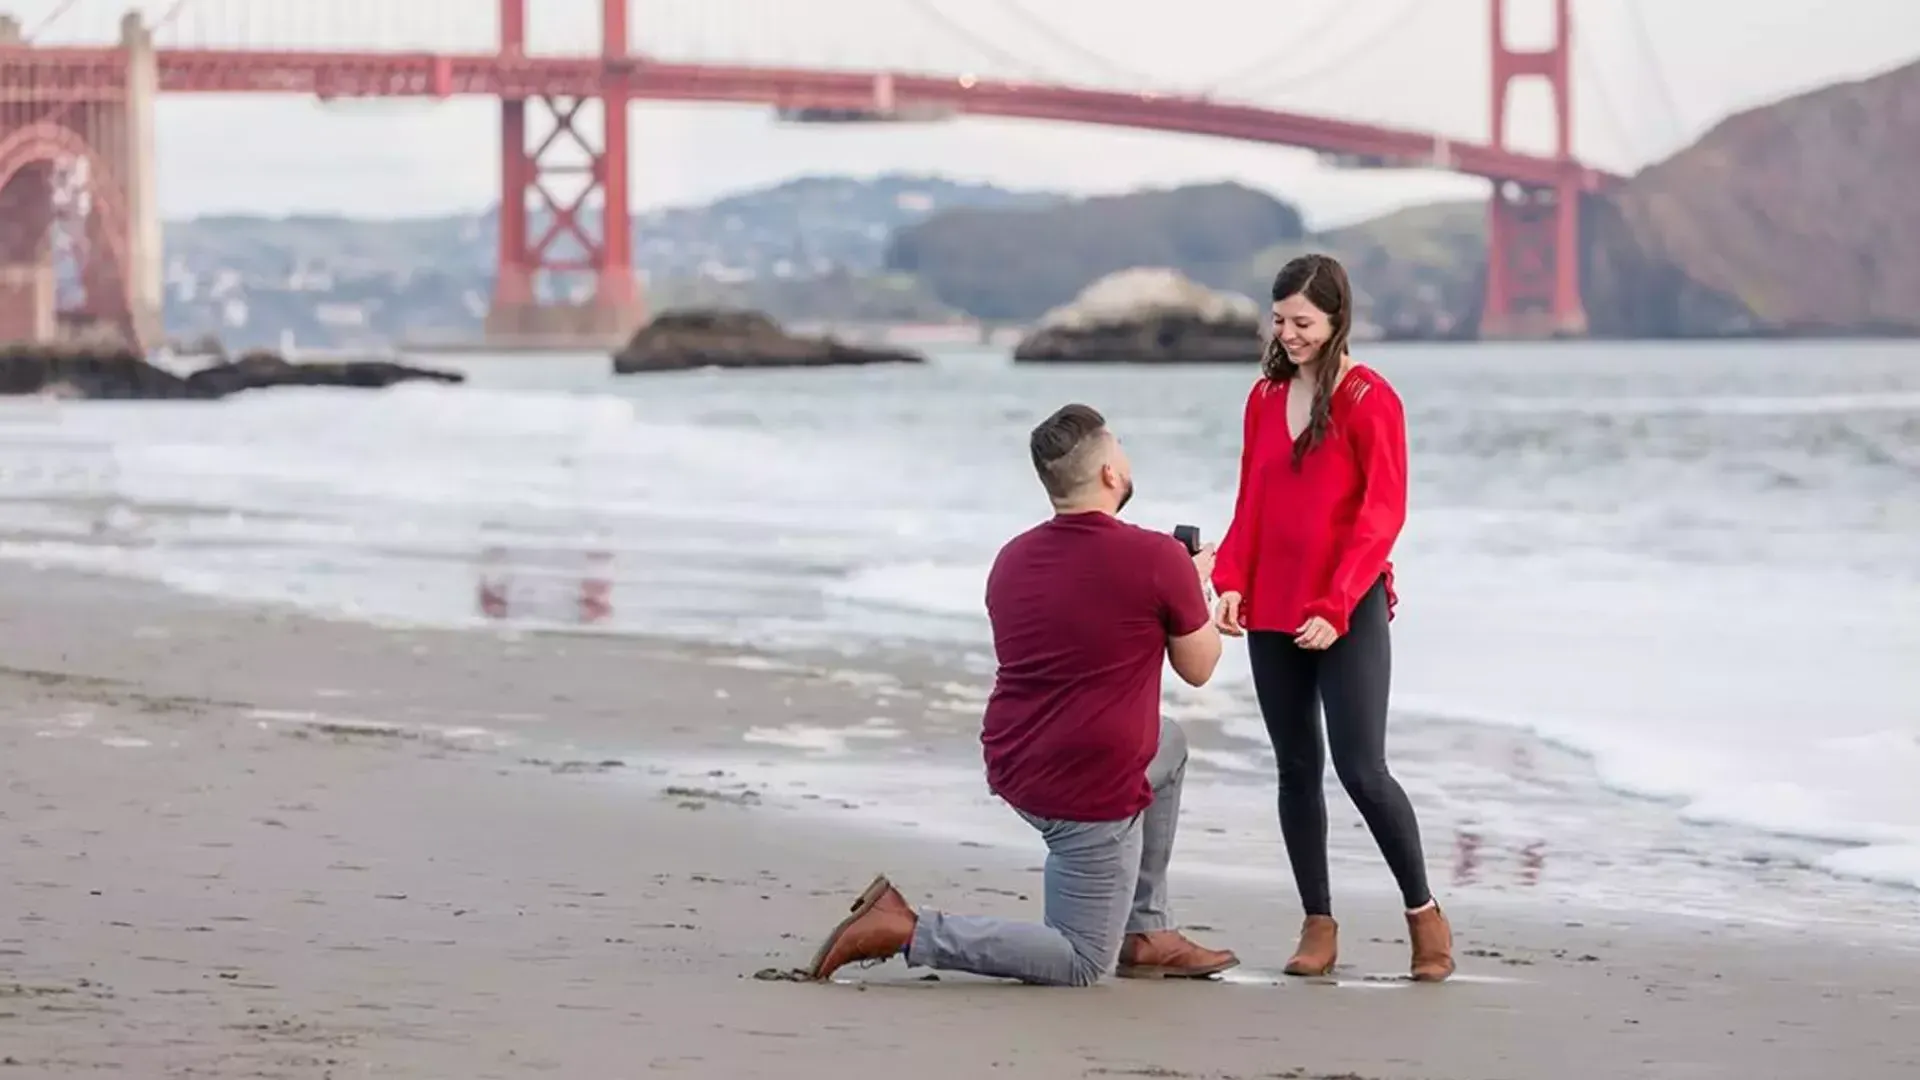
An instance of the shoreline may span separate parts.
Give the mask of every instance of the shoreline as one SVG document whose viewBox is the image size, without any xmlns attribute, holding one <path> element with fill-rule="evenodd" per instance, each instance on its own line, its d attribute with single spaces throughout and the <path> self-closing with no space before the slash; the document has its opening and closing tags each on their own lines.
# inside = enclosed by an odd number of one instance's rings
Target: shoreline
<svg viewBox="0 0 1920 1080">
<path fill-rule="evenodd" d="M 1909 1077 L 1920 1064 L 1920 968 L 1910 950 L 1846 935 L 1454 897 L 1461 975 L 1441 988 L 1406 984 L 1398 910 L 1389 897 L 1343 890 L 1344 964 L 1334 980 L 1280 980 L 1298 914 L 1286 892 L 1174 874 L 1175 904 L 1196 937 L 1240 951 L 1245 967 L 1218 984 L 1111 984 L 1088 991 L 1051 992 L 888 965 L 844 975 L 845 986 L 796 986 L 753 976 L 799 965 L 874 870 L 891 872 L 913 902 L 1031 916 L 1038 850 L 844 826 L 826 813 L 796 814 L 737 775 L 686 777 L 703 758 L 741 759 L 739 733 L 774 718 L 856 728 L 891 688 L 653 642 L 393 632 L 194 602 L 112 580 L 4 574 L 12 602 L 1 616 L 0 785 L 10 856 L 0 875 L 0 1053 L 29 1077 L 121 1067 L 139 1075 L 221 1077 L 624 1075 L 650 1070 L 719 1077 L 843 1075 L 848 1062 L 930 1076 L 1350 1076 L 1420 1080 L 1644 1075 Z M 633 750 L 618 761 L 567 754 L 619 735 Z M 592 738 L 546 733 L 561 711 Z"/>
<path fill-rule="evenodd" d="M 1887 905 L 1911 905 L 1916 891 L 1902 880 L 1835 869 L 1833 856 L 1866 846 L 1794 829 L 1767 829 L 1687 815 L 1674 800 L 1600 774 L 1596 755 L 1541 723 L 1489 716 L 1461 718 L 1427 702 L 1396 708 L 1395 761 L 1403 782 L 1429 783 L 1421 811 L 1434 878 L 1478 887 L 1504 871 L 1506 886 L 1481 891 L 1490 903 L 1568 903 L 1651 915 L 1760 920 L 1840 933 L 1871 933 Z M 32 562 L 0 560 L 0 581 L 50 580 L 94 598 L 128 597 L 176 615 L 188 609 L 219 621 L 242 618 L 362 639 L 367 633 L 433 641 L 441 648 L 498 650 L 514 664 L 545 650 L 582 650 L 566 679 L 591 678 L 592 665 L 631 655 L 813 678 L 862 695 L 874 707 L 856 725 L 811 724 L 821 707 L 729 732 L 729 737 L 677 747 L 710 766 L 754 776 L 764 788 L 798 771 L 837 788 L 836 800 L 874 808 L 891 787 L 927 810 L 899 821 L 859 815 L 852 824 L 883 833 L 932 827 L 973 842 L 1024 844 L 1027 834 L 986 792 L 975 767 L 978 710 L 988 684 L 972 651 L 937 662 L 931 649 L 866 643 L 852 652 L 805 645 L 759 647 L 718 638 L 654 636 L 623 627 L 553 626 L 371 614 L 286 600 L 225 597 L 185 584 L 157 581 L 112 567 L 37 569 Z M 1190 792 L 1185 816 L 1199 821 L 1185 845 L 1192 869 L 1220 882 L 1290 889 L 1276 835 L 1247 866 L 1246 836 L 1268 830 L 1271 799 L 1264 744 L 1248 743 L 1244 723 L 1220 721 L 1216 686 L 1170 698 L 1169 715 L 1189 726 L 1200 784 L 1229 783 L 1259 789 L 1230 806 Z M 1365 837 L 1341 836 L 1361 825 L 1330 777 L 1334 859 L 1358 870 L 1367 893 L 1388 893 Z M 582 756 L 619 756 L 630 749 L 610 720 L 618 704 L 603 700 L 548 731 L 566 735 Z M 1462 809 L 1452 809 L 1449 788 L 1475 782 L 1446 772 L 1458 764 L 1512 774 L 1547 803 L 1544 809 L 1474 793 Z M 1919 917 L 1905 920 L 1891 936 L 1920 940 Z M 916 777 L 900 782 L 874 779 L 904 762 Z M 965 823 L 959 831 L 928 819 L 944 816 Z M 914 719 L 876 715 L 905 709 Z M 1215 841 L 1231 833 L 1238 845 Z"/>
</svg>

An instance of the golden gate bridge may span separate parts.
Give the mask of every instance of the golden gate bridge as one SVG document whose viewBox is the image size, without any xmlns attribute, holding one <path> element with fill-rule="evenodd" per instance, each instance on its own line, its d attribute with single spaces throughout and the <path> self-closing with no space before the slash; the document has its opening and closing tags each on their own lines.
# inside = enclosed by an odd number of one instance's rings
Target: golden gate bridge
<svg viewBox="0 0 1920 1080">
<path fill-rule="evenodd" d="M 120 18 L 118 41 L 48 43 L 48 32 L 92 0 L 60 0 L 33 25 L 0 14 L 0 341 L 49 339 L 81 331 L 110 332 L 138 348 L 161 336 L 162 268 L 156 185 L 154 103 L 158 95 L 281 94 L 328 100 L 498 98 L 501 141 L 497 266 L 485 334 L 497 344 L 575 346 L 617 340 L 644 318 L 645 306 L 633 259 L 630 203 L 630 102 L 694 102 L 771 107 L 788 119 L 816 122 L 921 122 L 966 116 L 1008 118 L 1186 134 L 1313 150 L 1349 167 L 1445 170 L 1491 181 L 1483 337 L 1578 336 L 1586 331 L 1579 274 L 1581 200 L 1619 179 L 1574 158 L 1572 135 L 1572 0 L 1550 0 L 1554 28 L 1544 47 L 1511 46 L 1507 0 L 1487 0 L 1492 38 L 1490 135 L 1478 141 L 1276 109 L 1202 93 L 1086 86 L 1032 76 L 669 59 L 650 54 L 632 19 L 653 0 L 597 0 L 599 49 L 568 55 L 529 47 L 528 0 L 464 0 L 468 23 L 491 14 L 498 36 L 483 49 L 331 47 L 317 43 L 344 24 L 378 28 L 428 5 L 406 0 L 179 0 Z M 1552 151 L 1524 153 L 1510 146 L 1508 112 L 1513 84 L 1531 78 L 1551 92 Z M 890 0 L 894 12 L 918 13 L 940 34 L 966 37 L 981 52 L 997 51 L 929 0 Z M 585 294 L 556 297 L 542 282 L 567 272 L 591 277 Z M 57 255 L 73 268 L 77 287 L 61 293 L 53 267 Z M 1065 39 L 1016 3 L 1002 1 L 1031 25 Z M 272 46 L 229 43 L 236 33 L 274 38 Z M 546 114 L 546 133 L 535 139 L 529 115 Z M 737 0 L 699 0 L 707 16 Z"/>
</svg>

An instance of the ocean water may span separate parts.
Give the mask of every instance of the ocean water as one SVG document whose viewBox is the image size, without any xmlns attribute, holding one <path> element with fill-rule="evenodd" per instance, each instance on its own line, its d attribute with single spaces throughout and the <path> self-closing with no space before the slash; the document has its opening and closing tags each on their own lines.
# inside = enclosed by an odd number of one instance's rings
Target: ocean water
<svg viewBox="0 0 1920 1080">
<path fill-rule="evenodd" d="M 1913 921 L 1920 849 L 1920 344 L 1780 344 L 1374 347 L 1362 358 L 1392 378 L 1409 406 L 1413 516 L 1398 550 L 1394 756 L 1456 878 L 1498 863 L 1523 884 L 1549 857 L 1642 869 L 1614 885 L 1629 894 L 1692 867 L 1700 904 L 1751 879 L 1803 894 L 1885 888 L 1893 918 Z M 474 627 L 555 624 L 846 655 L 922 653 L 959 671 L 960 712 L 990 661 L 980 599 L 985 569 L 999 543 L 1048 512 L 1024 455 L 1026 430 L 1060 403 L 1083 400 L 1103 409 L 1134 455 L 1138 493 L 1127 517 L 1156 528 L 1191 522 L 1216 539 L 1228 520 L 1248 369 L 1015 368 L 1001 352 L 959 349 L 922 368 L 611 378 L 601 357 L 455 358 L 470 384 L 368 392 L 287 389 L 204 403 L 0 402 L 0 556 L 146 577 L 194 592 L 363 618 Z M 1191 724 L 1203 776 L 1197 849 L 1225 868 L 1246 861 L 1221 839 L 1236 819 L 1271 825 L 1271 761 L 1237 647 L 1206 689 L 1169 688 L 1169 708 Z M 964 739 L 929 772 L 860 771 L 859 747 L 888 743 L 872 732 L 841 756 L 801 739 L 781 768 L 877 801 L 888 784 L 951 791 L 955 806 L 985 807 Z M 752 752 L 782 743 L 773 723 Z"/>
</svg>

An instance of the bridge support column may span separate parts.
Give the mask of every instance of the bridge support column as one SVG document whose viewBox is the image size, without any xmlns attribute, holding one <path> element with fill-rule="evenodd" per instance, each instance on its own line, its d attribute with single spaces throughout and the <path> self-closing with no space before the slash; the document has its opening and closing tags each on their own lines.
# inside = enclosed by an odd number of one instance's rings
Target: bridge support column
<svg viewBox="0 0 1920 1080">
<path fill-rule="evenodd" d="M 128 72 L 118 173 L 125 196 L 126 220 L 125 273 L 126 319 L 131 338 L 142 348 L 157 345 L 164 337 L 164 267 L 162 226 L 158 206 L 157 161 L 155 115 L 159 89 L 159 67 L 150 29 L 144 25 L 139 14 L 130 12 L 123 17 L 121 42 L 127 56 Z"/>
<path fill-rule="evenodd" d="M 42 342 L 63 336 L 112 339 L 141 349 L 157 343 L 161 336 L 162 270 L 153 149 L 153 112 L 159 74 L 149 32 L 136 14 L 121 23 L 125 75 L 91 84 L 54 54 L 24 48 L 18 22 L 0 17 L 0 47 L 15 50 L 6 63 L 19 66 L 24 91 L 0 103 L 0 341 Z M 58 93 L 35 93 L 37 85 Z"/>
<path fill-rule="evenodd" d="M 1487 280 L 1481 320 L 1482 338 L 1542 338 L 1586 335 L 1587 323 L 1580 283 L 1580 237 L 1581 169 L 1573 157 L 1571 117 L 1571 0 L 1553 0 L 1555 32 L 1551 43 L 1545 49 L 1517 50 L 1508 45 L 1507 13 L 1510 0 L 1491 0 L 1492 68 L 1492 145 L 1507 150 L 1508 103 L 1512 84 L 1523 77 L 1544 79 L 1553 96 L 1555 121 L 1555 156 L 1564 164 L 1564 178 L 1550 186 L 1534 186 L 1497 181 L 1489 205 Z"/>
<path fill-rule="evenodd" d="M 44 163 L 20 165 L 11 177 L 0 173 L 0 343 L 49 341 L 56 336 L 56 300 L 54 275 L 47 235 L 51 222 L 50 167 Z M 0 102 L 0 145 L 9 144 L 14 134 L 31 121 L 25 104 Z M 0 49 L 23 43 L 23 29 L 17 18 L 0 13 Z"/>
<path fill-rule="evenodd" d="M 51 226 L 51 167 L 45 162 L 0 163 L 0 343 L 49 341 L 56 336 L 57 300 L 48 234 Z M 0 146 L 10 146 L 17 134 L 36 119 L 37 107 L 32 102 L 0 102 Z M 16 17 L 0 14 L 0 49 L 23 44 L 23 28 Z"/>
<path fill-rule="evenodd" d="M 52 166 L 42 163 L 23 167 L 9 180 L 0 178 L 0 344 L 16 342 L 43 343 L 58 337 L 56 281 L 49 237 L 52 221 Z M 8 125 L 0 121 L 0 140 L 9 136 Z"/>
<path fill-rule="evenodd" d="M 644 320 L 646 314 L 633 265 L 628 177 L 630 84 L 626 0 L 602 0 L 604 83 L 599 97 L 601 137 L 596 148 L 583 113 L 594 104 L 588 99 L 537 98 L 552 121 L 552 131 L 529 147 L 528 98 L 502 100 L 502 152 L 498 266 L 493 301 L 484 326 L 488 345 L 500 348 L 600 349 L 619 344 Z M 501 0 L 501 51 L 506 56 L 525 55 L 526 0 Z M 549 181 L 571 178 L 567 189 L 556 193 Z M 571 148 L 584 162 L 559 160 Z"/>
</svg>

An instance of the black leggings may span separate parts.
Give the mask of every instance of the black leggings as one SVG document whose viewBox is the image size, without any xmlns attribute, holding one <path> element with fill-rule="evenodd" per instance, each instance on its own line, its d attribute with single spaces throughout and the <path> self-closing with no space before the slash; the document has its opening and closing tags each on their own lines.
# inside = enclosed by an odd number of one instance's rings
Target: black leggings
<svg viewBox="0 0 1920 1080">
<path fill-rule="evenodd" d="M 1387 768 L 1384 748 L 1392 656 L 1384 580 L 1367 592 L 1350 619 L 1349 632 L 1324 651 L 1301 650 L 1288 632 L 1249 631 L 1249 657 L 1258 700 L 1277 760 L 1279 779 L 1278 808 L 1283 837 L 1306 914 L 1331 915 L 1327 849 L 1327 818 L 1323 787 L 1325 759 L 1319 712 L 1324 703 L 1326 736 L 1338 778 L 1360 812 L 1395 877 L 1408 909 L 1424 906 L 1430 899 L 1417 821 L 1409 799 Z"/>
</svg>

